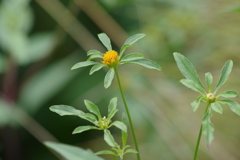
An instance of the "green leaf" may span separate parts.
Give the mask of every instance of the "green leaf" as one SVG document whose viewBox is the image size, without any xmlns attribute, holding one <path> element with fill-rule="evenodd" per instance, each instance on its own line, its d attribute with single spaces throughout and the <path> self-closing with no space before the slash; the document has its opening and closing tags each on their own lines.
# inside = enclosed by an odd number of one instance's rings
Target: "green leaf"
<svg viewBox="0 0 240 160">
<path fill-rule="evenodd" d="M 118 110 L 119 109 L 116 109 L 112 110 L 108 115 L 109 120 L 110 119 L 115 115 Z"/>
<path fill-rule="evenodd" d="M 53 105 L 55 106 L 51 106 L 49 109 L 53 112 L 57 113 L 61 116 L 71 115 L 76 116 L 80 116 L 81 118 L 83 117 L 85 113 L 81 111 L 76 109 L 73 107 L 65 105 Z"/>
<path fill-rule="evenodd" d="M 113 122 L 110 126 L 110 127 L 114 125 L 115 126 L 123 131 L 127 133 L 127 129 L 126 125 L 122 122 L 118 121 Z"/>
<path fill-rule="evenodd" d="M 94 54 L 95 55 L 92 55 L 86 60 L 89 61 L 96 59 L 102 59 L 104 57 L 102 55 Z"/>
<path fill-rule="evenodd" d="M 220 77 L 218 82 L 216 86 L 215 92 L 213 93 L 216 93 L 219 88 L 226 82 L 228 78 L 230 73 L 231 73 L 233 65 L 233 62 L 230 60 L 228 60 L 223 67 L 221 71 Z"/>
<path fill-rule="evenodd" d="M 174 57 L 179 69 L 183 75 L 184 76 L 188 79 L 194 81 L 199 87 L 200 89 L 205 91 L 205 90 L 200 80 L 194 67 L 190 61 L 184 56 L 179 53 L 176 52 L 172 54 L 174 54 Z"/>
<path fill-rule="evenodd" d="M 115 68 L 111 68 L 107 73 L 104 79 L 104 87 L 107 88 L 110 86 L 114 77 L 114 72 L 115 74 L 114 69 Z"/>
<path fill-rule="evenodd" d="M 214 111 L 218 113 L 223 114 L 223 110 L 221 106 L 218 102 L 213 102 L 215 103 L 211 103 L 211 107 Z"/>
<path fill-rule="evenodd" d="M 101 51 L 94 50 L 90 50 L 87 52 L 87 56 L 94 55 L 102 55 L 103 57 L 103 53 L 99 52 Z"/>
<path fill-rule="evenodd" d="M 44 143 L 48 148 L 52 149 L 61 155 L 64 159 L 71 160 L 103 160 L 103 159 L 97 156 L 90 150 L 85 150 L 81 148 L 69 145 L 53 142 L 44 142 Z"/>
<path fill-rule="evenodd" d="M 106 47 L 108 51 L 111 51 L 112 49 L 110 38 L 104 33 L 100 33 L 102 34 L 98 34 L 98 37 L 104 46 Z"/>
<path fill-rule="evenodd" d="M 114 139 L 109 130 L 104 130 L 104 139 L 109 146 L 113 147 L 117 147 L 118 146 Z"/>
<path fill-rule="evenodd" d="M 136 34 L 130 37 L 125 41 L 124 46 L 126 44 L 131 45 L 137 41 L 145 36 L 145 34 L 139 33 L 140 34 Z"/>
<path fill-rule="evenodd" d="M 98 119 L 101 120 L 102 118 L 101 114 L 98 108 L 95 104 L 90 101 L 86 100 L 84 100 L 85 105 L 89 111 L 93 113 L 98 116 Z"/>
<path fill-rule="evenodd" d="M 218 102 L 222 103 L 223 104 L 228 104 L 231 110 L 239 116 L 240 116 L 240 106 L 237 102 L 230 100 L 219 100 Z"/>
<path fill-rule="evenodd" d="M 238 97 L 238 92 L 231 90 L 227 91 L 225 91 L 221 93 L 217 96 L 217 98 L 221 96 L 227 98 L 231 98 Z"/>
<path fill-rule="evenodd" d="M 144 57 L 144 55 L 137 53 L 130 53 L 132 54 L 128 54 L 124 56 L 121 60 L 121 62 L 126 61 L 130 61 L 139 59 L 143 59 Z"/>
<path fill-rule="evenodd" d="M 97 119 L 93 114 L 89 113 L 86 113 L 83 115 L 84 119 L 85 119 L 91 122 L 96 125 L 98 125 L 98 123 Z"/>
<path fill-rule="evenodd" d="M 194 112 L 198 109 L 199 106 L 201 101 L 204 97 L 203 96 L 199 96 L 195 101 L 191 103 L 192 108 Z"/>
<path fill-rule="evenodd" d="M 94 126 L 80 126 L 76 128 L 73 132 L 73 134 L 81 133 L 88 130 L 95 129 L 99 130 L 100 129 Z"/>
<path fill-rule="evenodd" d="M 128 135 L 127 132 L 122 131 L 122 145 L 125 147 L 127 140 Z M 125 113 L 123 113 L 122 116 L 122 121 L 127 127 L 127 117 Z"/>
<path fill-rule="evenodd" d="M 75 64 L 71 69 L 72 70 L 79 68 L 88 66 L 98 64 L 98 62 L 90 61 L 83 61 L 85 62 L 80 62 Z"/>
<path fill-rule="evenodd" d="M 201 93 L 199 94 L 205 95 L 201 88 L 193 81 L 189 79 L 183 79 L 179 81 L 181 82 L 181 83 L 187 87 L 195 91 Z"/>
<path fill-rule="evenodd" d="M 99 70 L 105 66 L 107 65 L 103 64 L 99 63 L 99 64 L 94 65 L 91 69 L 89 74 L 91 75 L 95 72 Z"/>
<path fill-rule="evenodd" d="M 104 151 L 100 151 L 94 154 L 96 155 L 100 155 L 104 154 L 115 155 L 116 157 L 116 154 L 112 151 L 106 150 L 102 150 Z"/>
<path fill-rule="evenodd" d="M 151 60 L 147 59 L 136 59 L 138 60 L 125 61 L 122 63 L 120 64 L 137 64 L 145 67 L 149 69 L 155 69 L 161 71 L 161 67 L 155 62 Z"/>
<path fill-rule="evenodd" d="M 111 99 L 109 104 L 108 107 L 108 117 L 109 119 L 113 118 L 109 116 L 111 115 L 112 117 L 112 111 L 113 113 L 115 109 L 116 111 L 117 103 L 117 97 L 115 97 Z"/>
<path fill-rule="evenodd" d="M 131 47 L 131 45 L 126 44 L 122 46 L 120 50 L 120 58 L 124 52 L 127 48 Z"/>
<path fill-rule="evenodd" d="M 203 133 L 205 136 L 206 141 L 208 146 L 209 146 L 212 141 L 214 137 L 213 132 L 214 134 L 214 128 L 210 120 L 210 118 L 212 115 L 209 109 L 204 116 L 202 120 L 202 127 Z"/>
<path fill-rule="evenodd" d="M 211 94 L 211 89 L 213 78 L 212 74 L 209 72 L 205 74 L 205 79 L 207 86 L 209 94 L 210 92 Z"/>
<path fill-rule="evenodd" d="M 127 150 L 126 150 L 124 154 L 129 153 L 137 153 L 135 154 L 139 153 L 135 150 L 133 149 L 129 149 Z"/>
</svg>

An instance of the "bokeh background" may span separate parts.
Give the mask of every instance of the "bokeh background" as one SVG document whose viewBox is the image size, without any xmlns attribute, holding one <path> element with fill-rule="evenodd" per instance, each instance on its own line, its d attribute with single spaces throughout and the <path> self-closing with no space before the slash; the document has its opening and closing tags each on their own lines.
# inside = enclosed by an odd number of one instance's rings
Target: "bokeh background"
<svg viewBox="0 0 240 160">
<path fill-rule="evenodd" d="M 111 38 L 114 50 L 118 50 L 128 37 L 137 33 L 145 33 L 147 36 L 136 43 L 133 48 L 127 50 L 127 53 L 135 52 L 144 54 L 146 58 L 154 60 L 162 66 L 162 71 L 151 70 L 135 65 L 124 65 L 119 68 L 124 91 L 132 114 L 143 160 L 187 160 L 192 159 L 199 129 L 205 106 L 201 105 L 195 114 L 192 110 L 190 104 L 199 95 L 180 84 L 179 80 L 183 78 L 175 63 L 172 53 L 179 52 L 186 56 L 195 66 L 201 79 L 204 81 L 204 73 L 211 72 L 214 77 L 214 84 L 216 84 L 222 67 L 227 60 L 232 59 L 234 63 L 234 67 L 229 79 L 219 92 L 229 89 L 233 89 L 240 92 L 240 11 L 240 0 L 115 0 L 0 0 L 0 132 L 0 160 L 55 160 L 59 159 L 41 143 L 45 141 L 56 141 L 81 147 L 85 149 L 89 148 L 95 152 L 109 148 L 103 139 L 103 133 L 99 131 L 90 131 L 75 135 L 71 134 L 75 127 L 89 123 L 76 117 L 62 117 L 50 111 L 49 106 L 57 104 L 66 104 L 82 110 L 87 111 L 82 100 L 87 99 L 100 106 L 102 114 L 106 114 L 108 102 L 114 97 L 119 97 L 118 105 L 119 111 L 114 119 L 119 120 L 124 110 L 115 78 L 110 89 L 104 89 L 103 82 L 106 70 L 102 70 L 89 76 L 89 67 L 72 71 L 69 69 L 77 62 L 86 60 L 86 52 L 91 49 L 97 49 L 105 53 L 105 49 L 97 38 L 97 34 L 104 32 Z M 215 138 L 209 149 L 207 149 L 205 140 L 202 136 L 199 153 L 198 160 L 240 160 L 240 118 L 230 110 L 227 104 L 224 108 L 224 114 L 213 113 L 212 121 L 215 127 Z M 112 129 L 115 138 L 120 141 L 121 134 L 118 129 Z M 126 155 L 126 160 L 136 159 L 134 154 Z M 128 143 L 134 147 L 130 132 Z M 105 160 L 111 160 L 112 156 L 104 156 Z M 240 102 L 239 97 L 235 101 Z"/>
</svg>

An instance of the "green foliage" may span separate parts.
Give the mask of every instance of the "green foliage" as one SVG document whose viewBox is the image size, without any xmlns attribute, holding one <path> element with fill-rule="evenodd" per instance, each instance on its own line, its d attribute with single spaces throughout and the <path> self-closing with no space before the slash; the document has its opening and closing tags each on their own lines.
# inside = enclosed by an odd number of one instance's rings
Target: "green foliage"
<svg viewBox="0 0 240 160">
<path fill-rule="evenodd" d="M 81 148 L 68 145 L 60 143 L 52 142 L 44 142 L 45 145 L 49 148 L 55 151 L 59 154 L 66 159 L 71 160 L 103 160 L 103 159 L 97 156 L 90 150 L 85 150 Z"/>
<path fill-rule="evenodd" d="M 120 65 L 129 64 L 136 64 L 140 65 L 149 69 L 155 69 L 161 71 L 161 67 L 155 62 L 151 60 L 147 59 L 145 59 L 143 55 L 138 53 L 132 53 L 128 54 L 123 57 L 122 56 L 125 50 L 133 45 L 137 41 L 145 36 L 145 34 L 139 33 L 128 38 L 123 45 L 120 50 L 119 56 L 112 62 L 114 64 L 104 64 L 103 60 L 102 63 L 93 61 L 90 60 L 101 59 L 105 60 L 104 59 L 104 54 L 96 50 L 91 50 L 87 52 L 87 56 L 91 56 L 87 59 L 87 61 L 77 63 L 70 69 L 72 70 L 93 65 L 95 65 L 91 68 L 90 73 L 90 75 L 99 70 L 103 67 L 110 67 L 110 69 L 107 73 L 104 79 L 104 87 L 107 88 L 110 86 L 114 77 L 114 68 Z M 110 38 L 104 33 L 100 33 L 102 34 L 98 34 L 98 38 L 107 49 L 108 51 L 112 51 L 112 48 Z"/>
<path fill-rule="evenodd" d="M 223 110 L 222 109 L 221 104 L 228 104 L 231 110 L 238 115 L 240 115 L 240 106 L 237 102 L 230 100 L 218 100 L 219 97 L 232 98 L 237 97 L 238 93 L 235 91 L 226 91 L 221 93 L 216 96 L 214 95 L 216 94 L 218 89 L 226 82 L 232 70 L 233 62 L 230 60 L 227 61 L 223 67 L 220 74 L 220 77 L 213 93 L 212 92 L 211 86 L 212 87 L 213 76 L 209 72 L 205 74 L 205 81 L 207 86 L 207 90 L 205 90 L 194 67 L 190 61 L 185 57 L 179 53 L 174 53 L 174 57 L 177 63 L 178 67 L 181 72 L 187 79 L 184 79 L 180 81 L 182 84 L 191 89 L 201 94 L 191 105 L 194 112 L 196 111 L 200 104 L 200 102 L 204 102 L 208 103 L 211 107 L 208 107 L 203 119 L 202 120 L 202 130 L 205 136 L 207 143 L 207 145 L 210 145 L 211 141 L 212 141 L 214 136 L 213 135 L 214 128 L 210 120 L 211 115 L 212 117 L 211 110 L 213 110 L 218 113 L 223 114 Z"/>
</svg>

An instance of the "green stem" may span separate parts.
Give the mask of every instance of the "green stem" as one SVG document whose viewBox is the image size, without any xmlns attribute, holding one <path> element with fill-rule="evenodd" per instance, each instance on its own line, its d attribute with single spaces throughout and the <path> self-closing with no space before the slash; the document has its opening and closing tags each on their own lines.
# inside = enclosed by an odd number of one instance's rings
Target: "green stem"
<svg viewBox="0 0 240 160">
<path fill-rule="evenodd" d="M 138 153 L 137 154 L 137 159 L 140 160 L 140 155 L 139 151 L 138 144 L 136 137 L 135 132 L 132 121 L 130 113 L 125 99 L 122 89 L 120 80 L 117 67 L 114 68 L 114 69 L 117 79 L 119 88 L 121 95 L 125 108 L 125 110 L 126 110 L 130 125 L 134 141 L 135 147 Z"/>
<path fill-rule="evenodd" d="M 196 160 L 197 158 L 198 151 L 201 138 L 202 132 L 202 123 L 200 129 L 198 136 L 198 138 L 196 146 L 194 155 L 194 159 L 192 160 Z M 205 111 L 204 114 L 205 115 L 208 110 L 208 109 L 210 105 L 210 103 L 208 103 Z"/>
</svg>

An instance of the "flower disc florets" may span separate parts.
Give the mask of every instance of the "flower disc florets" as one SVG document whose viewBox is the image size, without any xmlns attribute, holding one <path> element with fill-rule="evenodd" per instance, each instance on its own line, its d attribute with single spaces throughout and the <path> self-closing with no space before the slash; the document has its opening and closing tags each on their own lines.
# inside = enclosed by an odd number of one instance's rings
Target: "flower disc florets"
<svg viewBox="0 0 240 160">
<path fill-rule="evenodd" d="M 215 97 L 213 93 L 208 93 L 206 96 L 207 99 L 209 103 L 211 103 L 215 102 L 216 97 Z"/>
<path fill-rule="evenodd" d="M 117 52 L 113 50 L 109 51 L 108 51 L 104 54 L 102 63 L 109 65 L 111 67 L 115 67 L 118 63 L 119 57 Z"/>
</svg>

